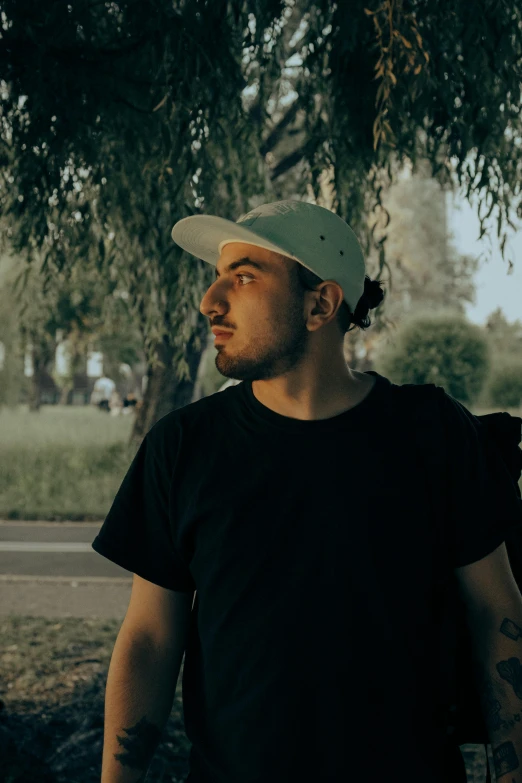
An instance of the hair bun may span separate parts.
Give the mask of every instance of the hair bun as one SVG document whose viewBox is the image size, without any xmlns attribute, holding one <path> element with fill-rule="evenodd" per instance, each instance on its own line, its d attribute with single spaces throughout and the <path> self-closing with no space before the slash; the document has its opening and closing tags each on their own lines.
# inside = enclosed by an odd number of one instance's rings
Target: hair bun
<svg viewBox="0 0 522 783">
<path fill-rule="evenodd" d="M 381 281 L 376 280 L 372 280 L 366 275 L 364 285 L 364 291 L 363 296 L 365 297 L 367 305 L 369 309 L 374 309 L 384 300 L 384 292 L 381 288 Z"/>
</svg>

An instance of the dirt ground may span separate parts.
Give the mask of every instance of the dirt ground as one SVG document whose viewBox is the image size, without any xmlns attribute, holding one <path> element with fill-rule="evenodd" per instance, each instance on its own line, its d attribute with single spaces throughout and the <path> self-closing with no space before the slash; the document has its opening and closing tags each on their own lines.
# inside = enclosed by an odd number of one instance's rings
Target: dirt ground
<svg viewBox="0 0 522 783">
<path fill-rule="evenodd" d="M 7 783 L 100 783 L 103 740 L 104 693 L 110 659 L 120 624 L 117 620 L 68 618 L 59 621 L 36 617 L 11 615 L 0 619 L 0 781 Z M 174 706 L 160 744 L 149 767 L 147 783 L 183 783 L 188 773 L 188 755 L 190 746 L 185 734 L 182 710 L 180 673 Z"/>
<path fill-rule="evenodd" d="M 0 780 L 4 783 L 94 783 L 100 782 L 103 736 L 104 693 L 110 659 L 121 621 L 113 619 L 75 618 L 52 619 L 19 615 L 0 617 Z M 147 783 L 184 783 L 188 772 L 188 758 L 190 747 L 184 728 L 181 694 L 182 665 L 172 712 L 147 774 Z M 485 779 L 484 746 L 462 746 L 469 783 L 483 783 Z"/>
</svg>

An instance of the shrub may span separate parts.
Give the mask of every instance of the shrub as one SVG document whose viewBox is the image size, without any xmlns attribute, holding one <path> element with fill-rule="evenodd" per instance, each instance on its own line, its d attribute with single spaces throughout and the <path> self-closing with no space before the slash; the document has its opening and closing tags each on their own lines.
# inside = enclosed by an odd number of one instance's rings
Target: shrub
<svg viewBox="0 0 522 783">
<path fill-rule="evenodd" d="M 398 384 L 412 383 L 417 384 L 434 383 L 442 387 L 457 400 L 464 404 L 473 403 L 480 393 L 490 370 L 490 349 L 486 338 L 479 327 L 466 321 L 464 317 L 454 314 L 443 313 L 430 316 L 414 316 L 405 321 L 398 330 L 393 344 L 379 350 L 375 362 L 376 370 Z"/>
<path fill-rule="evenodd" d="M 487 389 L 488 402 L 492 407 L 509 408 L 515 408 L 522 407 L 522 362 L 507 363 L 497 367 L 492 370 Z"/>
</svg>

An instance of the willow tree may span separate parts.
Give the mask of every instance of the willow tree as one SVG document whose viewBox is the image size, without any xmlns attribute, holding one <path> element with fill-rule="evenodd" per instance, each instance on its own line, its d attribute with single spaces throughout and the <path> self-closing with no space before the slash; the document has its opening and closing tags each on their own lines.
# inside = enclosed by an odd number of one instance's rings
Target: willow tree
<svg viewBox="0 0 522 783">
<path fill-rule="evenodd" d="M 312 193 L 319 199 L 323 171 L 331 171 L 335 197 L 333 208 L 355 228 L 367 253 L 377 244 L 380 265 L 375 274 L 388 273 L 384 237 L 377 239 L 366 217 L 381 204 L 382 191 L 405 162 L 429 161 L 433 175 L 442 185 L 456 183 L 469 199 L 478 198 L 482 232 L 494 218 L 502 249 L 514 214 L 520 216 L 520 88 L 522 65 L 522 11 L 517 0 L 500 3 L 489 0 L 353 0 L 349 3 L 332 3 L 328 0 L 260 0 L 248 4 L 235 0 L 165 0 L 111 3 L 10 0 L 3 3 L 1 48 L 3 157 L 2 210 L 10 219 L 9 241 L 19 254 L 34 246 L 46 249 L 45 275 L 89 257 L 103 269 L 115 265 L 127 279 L 134 308 L 143 322 L 152 391 L 134 436 L 139 437 L 163 412 L 187 403 L 207 325 L 196 309 L 211 278 L 210 268 L 170 244 L 170 228 L 178 219 L 194 213 L 216 213 L 233 220 L 263 200 Z"/>
<path fill-rule="evenodd" d="M 219 32 L 227 39 L 234 20 L 217 9 L 212 16 L 216 39 L 202 47 L 211 11 L 203 24 L 196 4 L 179 13 L 168 4 L 95 5 L 50 3 L 47 7 L 21 3 L 5 7 L 3 51 L 7 62 L 3 98 L 4 180 L 2 212 L 11 220 L 5 237 L 30 264 L 38 248 L 44 255 L 42 271 L 46 279 L 77 263 L 97 266 L 101 274 L 115 267 L 129 293 L 130 304 L 142 332 L 149 367 L 147 396 L 135 426 L 134 439 L 138 442 L 154 421 L 168 411 L 189 401 L 207 324 L 194 305 L 211 278 L 205 264 L 179 253 L 169 234 L 175 220 L 202 209 L 202 203 L 232 217 L 247 208 L 248 193 L 264 191 L 263 160 L 249 153 L 258 143 L 254 128 L 244 121 L 241 91 L 244 86 L 243 64 L 220 49 Z M 38 61 L 30 63 L 26 53 L 32 52 Z M 30 43 L 39 37 L 38 52 Z M 254 44 L 262 34 L 250 36 Z"/>
</svg>

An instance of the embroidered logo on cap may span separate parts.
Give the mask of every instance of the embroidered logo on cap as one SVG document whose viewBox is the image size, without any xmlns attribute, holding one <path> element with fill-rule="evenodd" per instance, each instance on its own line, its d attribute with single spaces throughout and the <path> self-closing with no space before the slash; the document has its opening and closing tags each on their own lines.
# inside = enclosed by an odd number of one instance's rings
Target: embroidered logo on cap
<svg viewBox="0 0 522 783">
<path fill-rule="evenodd" d="M 251 211 L 237 221 L 238 224 L 247 225 L 251 225 L 259 216 L 269 216 L 279 214 L 285 214 L 296 211 L 303 208 L 303 204 L 307 202 L 300 202 L 282 201 L 264 205 Z"/>
<path fill-rule="evenodd" d="M 255 220 L 259 217 L 261 213 L 257 211 L 251 211 L 242 218 L 237 221 L 237 224 L 246 225 L 250 225 L 255 222 Z"/>
</svg>

